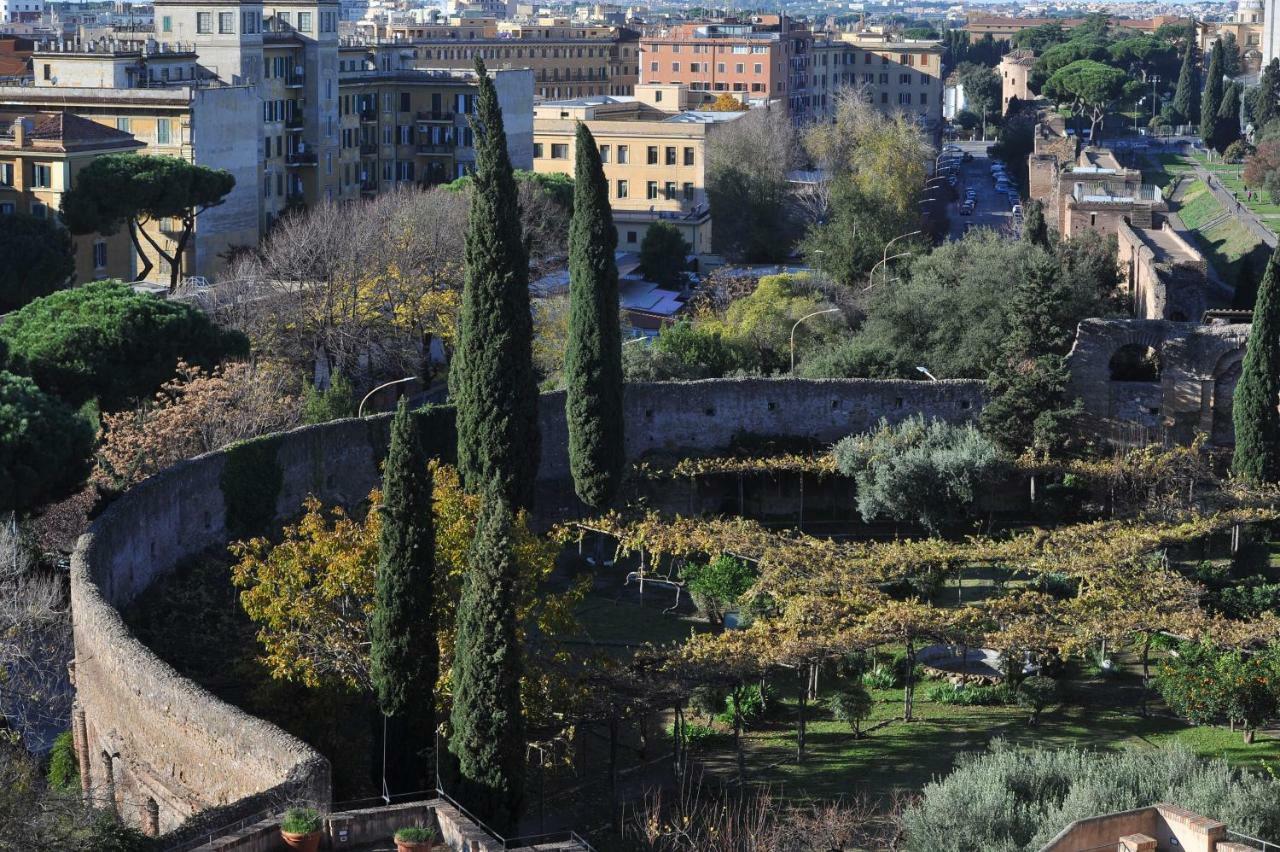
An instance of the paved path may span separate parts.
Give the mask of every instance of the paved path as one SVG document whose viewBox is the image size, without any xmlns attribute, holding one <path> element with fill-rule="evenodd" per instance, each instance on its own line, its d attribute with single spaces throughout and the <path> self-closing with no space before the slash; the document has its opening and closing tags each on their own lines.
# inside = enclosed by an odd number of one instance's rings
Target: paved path
<svg viewBox="0 0 1280 852">
<path fill-rule="evenodd" d="M 1259 216 L 1236 199 L 1211 172 L 1194 159 L 1189 158 L 1195 176 L 1207 184 L 1226 212 L 1246 227 L 1268 246 L 1274 249 L 1279 241 L 1275 232 L 1271 230 Z"/>
</svg>

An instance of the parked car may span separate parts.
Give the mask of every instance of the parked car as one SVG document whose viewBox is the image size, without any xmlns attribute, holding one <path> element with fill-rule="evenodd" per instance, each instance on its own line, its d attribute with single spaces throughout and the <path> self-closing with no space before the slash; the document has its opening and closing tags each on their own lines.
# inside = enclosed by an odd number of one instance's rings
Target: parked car
<svg viewBox="0 0 1280 852">
<path fill-rule="evenodd" d="M 966 201 L 960 208 L 960 215 L 965 216 L 969 216 L 973 214 L 975 207 L 973 203 Z"/>
</svg>

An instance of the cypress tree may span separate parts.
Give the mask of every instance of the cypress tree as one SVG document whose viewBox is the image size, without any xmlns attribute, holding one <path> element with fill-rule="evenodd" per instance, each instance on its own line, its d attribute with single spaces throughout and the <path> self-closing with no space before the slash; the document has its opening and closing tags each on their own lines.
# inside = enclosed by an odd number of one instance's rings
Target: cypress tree
<svg viewBox="0 0 1280 852">
<path fill-rule="evenodd" d="M 392 420 L 390 448 L 384 464 L 378 563 L 374 610 L 370 624 L 371 674 L 380 709 L 387 719 L 387 784 L 393 793 L 421 790 L 431 776 L 426 769 L 435 731 L 434 694 L 438 671 L 438 649 L 434 608 L 435 583 L 434 530 L 432 511 L 432 479 L 415 419 L 403 398 Z"/>
<path fill-rule="evenodd" d="M 519 816 L 523 789 L 525 738 L 520 692 L 521 656 L 516 627 L 516 594 L 518 577 L 511 531 L 513 516 L 510 506 L 497 492 L 486 494 L 467 563 L 457 615 L 453 676 L 452 735 L 449 747 L 457 759 L 462 803 L 500 832 L 512 830 Z"/>
<path fill-rule="evenodd" d="M 1221 104 L 1217 116 L 1217 121 L 1215 129 L 1214 148 L 1219 154 L 1224 153 L 1229 146 L 1241 138 L 1240 125 L 1241 91 L 1240 84 L 1233 82 L 1226 86 Z"/>
<path fill-rule="evenodd" d="M 450 390 L 457 407 L 458 467 L 467 488 L 476 494 L 494 486 L 515 507 L 530 508 L 540 455 L 537 388 L 532 361 L 532 322 L 528 284 L 528 261 L 520 224 L 518 197 L 496 90 L 481 60 L 475 60 L 480 87 L 472 125 L 475 136 L 476 164 L 465 249 L 466 270 L 457 343 L 451 367 Z"/>
<path fill-rule="evenodd" d="M 1234 393 L 1233 412 L 1235 439 L 1232 472 L 1245 481 L 1256 484 L 1280 482 L 1280 332 L 1280 251 L 1270 257 L 1257 294 L 1242 372 Z"/>
<path fill-rule="evenodd" d="M 1200 136 L 1206 146 L 1212 146 L 1217 138 L 1218 114 L 1223 98 L 1223 78 L 1222 74 L 1223 52 L 1221 40 L 1217 40 L 1213 45 L 1202 98 L 1200 117 Z"/>
<path fill-rule="evenodd" d="M 1256 132 L 1261 133 L 1265 126 L 1280 115 L 1280 58 L 1273 58 L 1263 71 L 1253 118 L 1253 125 Z"/>
<path fill-rule="evenodd" d="M 1022 233 L 1022 239 L 1026 242 L 1039 246 L 1047 250 L 1051 250 L 1047 221 L 1044 216 L 1043 205 L 1039 200 L 1031 200 L 1027 203 Z"/>
<path fill-rule="evenodd" d="M 566 384 L 566 414 L 569 438 L 570 465 L 578 497 L 594 509 L 603 509 L 617 492 L 624 464 L 623 409 L 623 380 L 617 268 L 614 255 L 617 239 L 608 198 L 608 187 L 595 139 L 585 124 L 578 123 L 576 137 L 574 204 L 569 239 L 570 304 L 569 333 L 565 364 Z"/>
<path fill-rule="evenodd" d="M 1194 120 L 1200 116 L 1200 87 L 1197 63 L 1197 51 L 1193 34 L 1187 41 L 1173 102 L 1173 106 L 1183 124 Z M 1194 19 L 1191 26 L 1194 34 Z"/>
</svg>

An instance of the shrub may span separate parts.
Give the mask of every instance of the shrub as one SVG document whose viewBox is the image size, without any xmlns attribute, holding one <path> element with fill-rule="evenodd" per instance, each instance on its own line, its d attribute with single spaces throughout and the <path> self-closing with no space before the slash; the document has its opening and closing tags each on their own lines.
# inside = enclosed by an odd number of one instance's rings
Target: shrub
<svg viewBox="0 0 1280 852">
<path fill-rule="evenodd" d="M 893 667 L 878 664 L 862 674 L 861 679 L 863 686 L 874 689 L 892 689 L 900 686 L 900 679 Z"/>
<path fill-rule="evenodd" d="M 94 439 L 93 429 L 85 419 L 56 398 L 42 391 L 30 378 L 0 371 L 0 513 L 26 510 L 67 495 L 78 489 L 87 472 Z"/>
<path fill-rule="evenodd" d="M 762 692 L 760 685 L 754 683 L 745 686 L 740 689 L 738 701 L 739 712 L 744 723 L 754 721 L 764 714 L 767 701 L 773 697 L 773 691 L 767 684 Z M 730 693 L 725 699 L 723 712 L 716 718 L 726 725 L 732 725 L 734 721 L 734 710 L 733 697 Z"/>
<path fill-rule="evenodd" d="M 861 736 L 860 724 L 870 715 L 873 704 L 872 698 L 866 688 L 858 684 L 853 684 L 834 694 L 829 698 L 828 707 L 834 719 L 849 724 L 856 738 Z"/>
<path fill-rule="evenodd" d="M 412 843 L 432 843 L 436 840 L 437 834 L 434 828 L 418 826 L 411 826 L 398 829 L 395 833 L 394 838 L 397 842 Z"/>
<path fill-rule="evenodd" d="M 695 747 L 709 746 L 723 736 L 722 732 L 710 726 L 696 723 L 685 722 L 683 726 L 684 742 L 686 746 Z M 668 730 L 668 735 L 674 739 L 674 724 Z"/>
<path fill-rule="evenodd" d="M 49 785 L 56 790 L 69 791 L 77 789 L 79 785 L 79 772 L 71 732 L 67 731 L 58 735 L 53 744 L 50 754 L 47 778 Z"/>
<path fill-rule="evenodd" d="M 719 685 L 703 685 L 693 689 L 690 695 L 689 705 L 694 711 L 703 717 L 710 718 L 718 714 L 726 702 L 727 690 Z"/>
<path fill-rule="evenodd" d="M 754 566 L 742 560 L 726 555 L 722 555 L 706 564 L 693 563 L 686 565 L 680 575 L 686 580 L 689 592 L 704 611 L 709 622 L 716 625 L 723 624 L 725 612 L 740 605 L 742 596 L 747 592 L 756 580 L 758 573 Z"/>
<path fill-rule="evenodd" d="M 1280 834 L 1280 785 L 1258 774 L 1232 767 L 1224 760 L 1202 761 L 1185 748 L 1130 749 L 1115 753 L 1014 747 L 997 740 L 988 752 L 960 755 L 951 775 L 927 785 L 919 802 L 903 815 L 907 852 L 954 852 L 958 850 L 1038 850 L 1050 841 L 1062 828 L 1077 819 L 1148 806 L 1156 802 L 1174 802 L 1194 812 L 1231 825 L 1233 830 L 1264 837 Z"/>
<path fill-rule="evenodd" d="M 353 385 L 341 373 L 333 374 L 328 388 L 322 391 L 309 381 L 305 384 L 302 407 L 302 419 L 305 424 L 319 424 L 339 419 L 353 417 L 357 414 L 358 404 Z"/>
<path fill-rule="evenodd" d="M 926 693 L 927 700 L 941 704 L 961 706 L 997 706 L 1013 704 L 1017 700 L 1014 688 L 1004 684 L 985 686 L 953 685 L 948 683 L 935 686 Z"/>
<path fill-rule="evenodd" d="M 933 534 L 971 515 L 980 493 L 1006 473 L 1007 462 L 994 443 L 971 424 L 954 425 L 938 420 L 926 421 L 923 416 L 915 416 L 893 426 L 883 419 L 874 431 L 842 439 L 833 450 L 839 471 L 855 479 L 858 510 L 865 521 L 881 518 L 918 522 Z"/>
<path fill-rule="evenodd" d="M 146 852 L 157 848 L 154 841 L 135 828 L 120 823 L 113 814 L 104 811 L 99 813 L 94 819 L 84 846 L 80 848 L 94 852 Z"/>
<path fill-rule="evenodd" d="M 1031 711 L 1030 724 L 1038 724 L 1040 713 L 1044 708 L 1058 700 L 1059 690 L 1057 682 L 1051 678 L 1035 675 L 1025 679 L 1016 688 L 1017 703 Z"/>
<path fill-rule="evenodd" d="M 281 824 L 281 830 L 293 834 L 309 834 L 320 830 L 321 826 L 320 814 L 314 809 L 294 807 L 287 810 Z"/>
<path fill-rule="evenodd" d="M 912 676 L 911 681 L 918 683 L 924 679 L 924 667 L 917 662 L 913 667 L 909 667 L 909 660 L 906 652 L 900 651 L 894 654 L 891 663 L 896 679 L 896 685 L 906 681 L 909 670 Z"/>
</svg>

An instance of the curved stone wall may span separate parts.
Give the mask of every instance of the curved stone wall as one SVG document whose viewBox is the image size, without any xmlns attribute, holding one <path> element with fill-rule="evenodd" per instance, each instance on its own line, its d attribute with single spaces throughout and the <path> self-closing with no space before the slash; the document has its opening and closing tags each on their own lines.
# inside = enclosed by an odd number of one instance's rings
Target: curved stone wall
<svg viewBox="0 0 1280 852">
<path fill-rule="evenodd" d="M 330 801 L 329 763 L 305 743 L 209 694 L 163 662 L 130 634 L 118 611 L 185 558 L 225 544 L 229 537 L 222 477 L 230 454 L 221 451 L 178 464 L 127 492 L 98 517 L 78 543 L 71 570 L 77 700 L 73 725 L 85 782 L 97 802 L 114 805 L 128 821 L 167 832 L 194 833 L 200 824 L 216 826 L 292 799 Z M 636 459 L 653 450 L 703 452 L 720 449 L 741 433 L 833 440 L 872 427 L 882 416 L 895 421 L 916 413 L 954 421 L 972 420 L 983 405 L 983 384 L 978 381 L 917 382 L 913 381 L 746 379 L 630 385 L 625 400 L 628 457 Z M 388 415 L 296 429 L 272 442 L 281 483 L 274 503 L 277 522 L 294 514 L 309 493 L 328 503 L 357 504 L 378 483 L 378 465 L 388 443 Z M 576 512 L 571 488 L 563 486 L 569 474 L 562 393 L 543 395 L 541 417 L 543 441 L 541 516 L 547 519 Z M 427 418 L 428 439 L 443 447 L 453 440 L 448 409 Z"/>
</svg>

